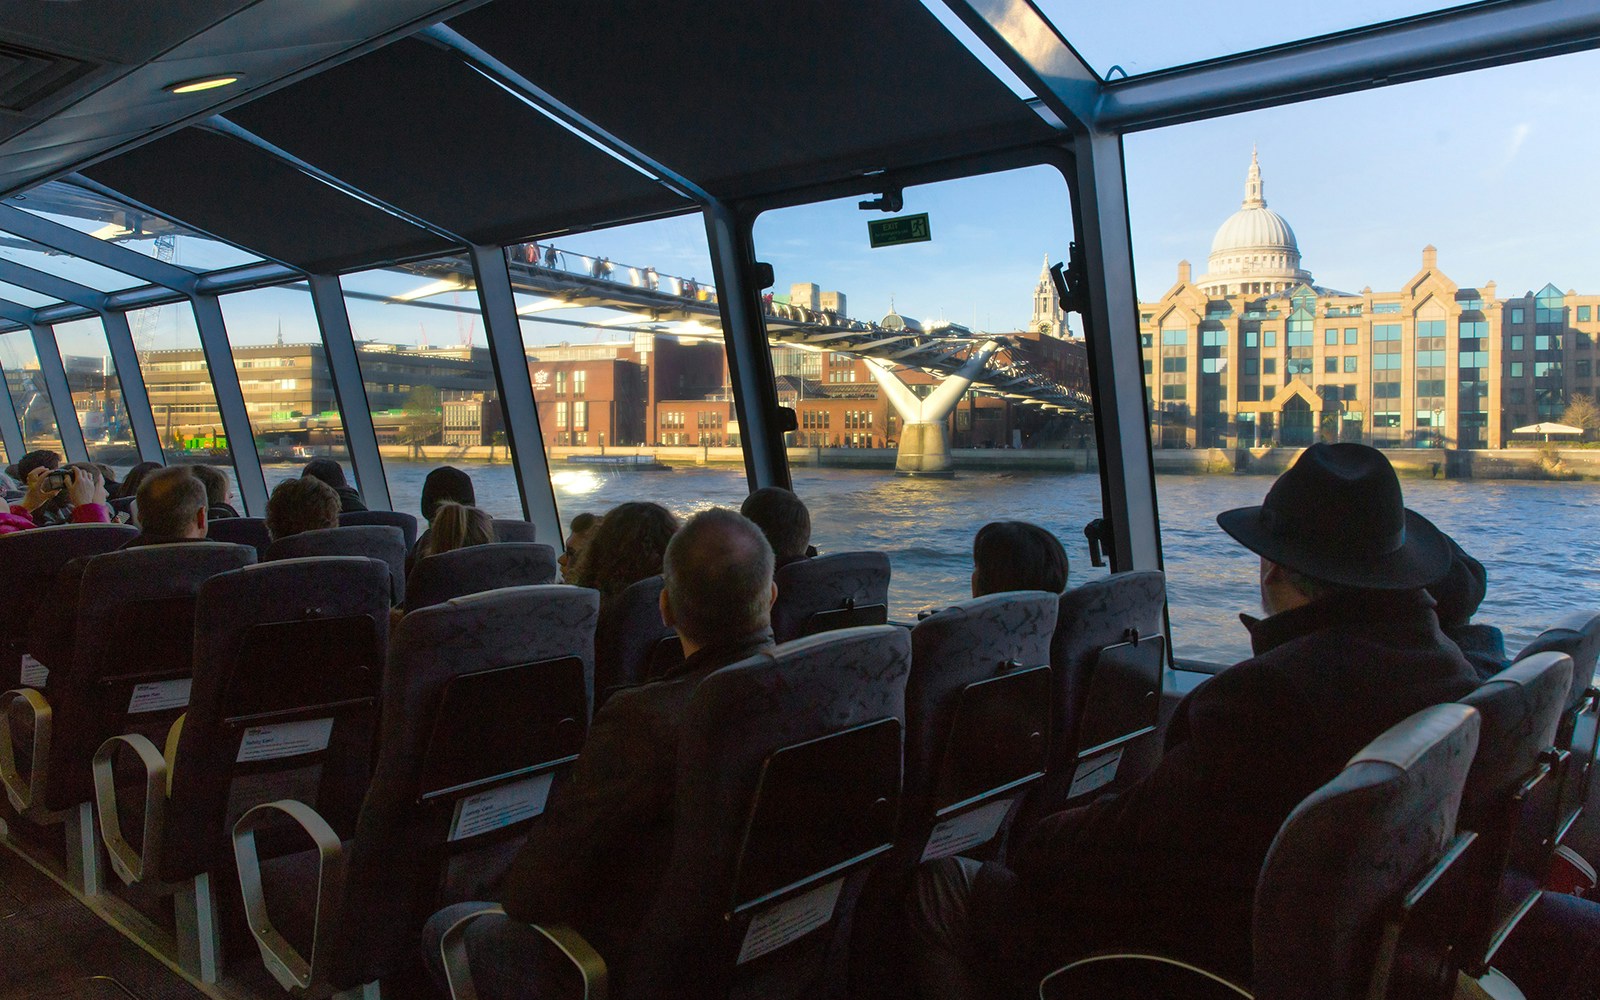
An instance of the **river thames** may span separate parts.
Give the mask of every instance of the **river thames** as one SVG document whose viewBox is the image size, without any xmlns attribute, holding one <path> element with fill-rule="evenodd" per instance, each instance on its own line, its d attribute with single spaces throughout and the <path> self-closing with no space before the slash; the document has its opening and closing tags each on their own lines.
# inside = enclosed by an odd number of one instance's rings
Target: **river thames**
<svg viewBox="0 0 1600 1000">
<path fill-rule="evenodd" d="M 971 536 L 987 520 L 1026 519 L 1051 529 L 1067 544 L 1073 586 L 1106 573 L 1090 566 L 1082 525 L 1100 512 L 1099 479 L 1082 474 L 964 472 L 947 480 L 903 479 L 882 471 L 796 468 L 794 486 L 813 512 L 813 541 L 823 553 L 870 548 L 888 552 L 892 561 L 891 614 L 898 619 L 969 595 Z M 1600 536 L 1600 487 L 1598 483 L 1405 479 L 1406 503 L 1454 536 L 1489 569 L 1489 595 L 1475 620 L 1501 626 L 1513 652 L 1568 610 L 1600 607 L 1600 573 L 1586 541 Z M 1171 476 L 1157 477 L 1174 649 L 1179 657 L 1229 663 L 1248 655 L 1247 637 L 1237 617 L 1240 612 L 1258 613 L 1257 559 L 1218 530 L 1213 517 L 1223 509 L 1259 503 L 1272 481 L 1268 476 Z M 654 500 L 683 516 L 712 505 L 737 506 L 747 491 L 742 469 L 708 467 L 639 472 L 557 468 L 553 476 L 564 524 L 581 511 L 601 512 L 627 500 Z M 480 506 L 499 516 L 522 516 L 510 466 L 459 464 L 474 479 Z M 416 512 L 423 478 L 433 464 L 390 461 L 385 463 L 396 508 Z M 270 465 L 267 478 L 273 483 L 299 469 Z"/>
</svg>

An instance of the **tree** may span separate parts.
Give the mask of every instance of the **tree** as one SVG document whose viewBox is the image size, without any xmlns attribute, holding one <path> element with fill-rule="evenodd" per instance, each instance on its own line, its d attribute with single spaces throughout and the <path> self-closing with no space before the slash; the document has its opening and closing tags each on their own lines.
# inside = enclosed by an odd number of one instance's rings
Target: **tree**
<svg viewBox="0 0 1600 1000">
<path fill-rule="evenodd" d="M 428 386 L 416 386 L 408 394 L 401 408 L 406 418 L 397 431 L 400 442 L 411 446 L 413 458 L 420 458 L 422 446 L 437 443 L 442 433 L 442 413 L 439 389 Z"/>
<path fill-rule="evenodd" d="M 1573 395 L 1562 415 L 1561 423 L 1580 428 L 1584 431 L 1584 440 L 1589 439 L 1591 434 L 1600 428 L 1600 406 L 1593 397 L 1586 394 L 1579 393 Z"/>
</svg>

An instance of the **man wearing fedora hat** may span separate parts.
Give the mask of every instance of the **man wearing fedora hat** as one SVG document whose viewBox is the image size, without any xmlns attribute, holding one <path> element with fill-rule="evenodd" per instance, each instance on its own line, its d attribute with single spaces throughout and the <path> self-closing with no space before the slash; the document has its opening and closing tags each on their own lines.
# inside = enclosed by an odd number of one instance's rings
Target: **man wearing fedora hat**
<svg viewBox="0 0 1600 1000">
<path fill-rule="evenodd" d="M 917 986 L 922 997 L 991 997 L 1032 983 L 1068 958 L 1113 947 L 1151 947 L 1250 982 L 1251 910 L 1257 876 L 1276 832 L 1300 800 L 1337 775 L 1352 755 L 1384 730 L 1424 707 L 1456 700 L 1476 687 L 1477 675 L 1457 647 L 1442 633 L 1425 586 L 1447 573 L 1452 555 L 1447 537 L 1424 518 L 1404 507 L 1398 478 L 1384 454 L 1365 445 L 1314 444 L 1274 483 L 1262 505 L 1226 511 L 1216 519 L 1223 530 L 1260 557 L 1261 620 L 1242 615 L 1256 654 L 1202 684 L 1180 703 L 1167 731 L 1164 755 L 1156 770 L 1124 792 L 1044 818 L 1009 855 L 1009 868 L 957 858 L 924 865 L 908 902 Z"/>
</svg>

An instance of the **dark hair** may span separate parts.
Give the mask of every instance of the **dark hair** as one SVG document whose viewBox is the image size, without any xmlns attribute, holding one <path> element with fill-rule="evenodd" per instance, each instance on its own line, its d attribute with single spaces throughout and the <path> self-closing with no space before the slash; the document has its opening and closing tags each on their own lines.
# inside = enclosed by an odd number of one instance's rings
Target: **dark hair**
<svg viewBox="0 0 1600 1000">
<path fill-rule="evenodd" d="M 429 531 L 417 546 L 416 558 L 433 555 L 475 545 L 493 543 L 495 539 L 492 516 L 480 508 L 444 501 L 437 506 Z"/>
<path fill-rule="evenodd" d="M 336 491 L 320 479 L 304 477 L 282 481 L 274 488 L 268 500 L 265 520 L 270 538 L 276 540 L 307 531 L 337 527 L 340 510 L 340 499 Z"/>
<path fill-rule="evenodd" d="M 774 554 L 764 535 L 752 521 L 728 509 L 713 508 L 695 515 L 670 539 L 663 562 L 663 577 L 678 633 L 703 646 L 724 637 L 742 636 L 769 627 Z"/>
<path fill-rule="evenodd" d="M 1487 577 L 1485 568 L 1479 561 L 1463 550 L 1454 539 L 1449 539 L 1452 555 L 1451 567 L 1445 576 L 1425 588 L 1437 603 L 1436 612 L 1441 625 L 1445 629 L 1459 628 L 1468 624 L 1486 595 Z"/>
<path fill-rule="evenodd" d="M 138 489 L 144 478 L 156 470 L 161 469 L 162 464 L 154 462 L 141 462 L 132 467 L 123 480 L 119 489 L 118 496 L 123 497 L 136 496 Z"/>
<path fill-rule="evenodd" d="M 633 583 L 661 573 L 664 554 L 670 539 L 678 529 L 678 522 L 671 512 L 658 504 L 645 502 L 629 502 L 618 506 L 604 516 L 599 527 L 583 550 L 576 576 L 577 585 L 595 588 L 604 596 L 614 596 Z"/>
<path fill-rule="evenodd" d="M 199 513 L 207 507 L 207 492 L 205 486 L 188 466 L 161 468 L 142 477 L 136 496 L 137 521 L 143 535 L 160 538 L 175 538 L 184 535 Z"/>
<path fill-rule="evenodd" d="M 61 465 L 62 455 L 52 450 L 42 449 L 26 453 L 16 464 L 18 479 L 25 484 L 30 474 L 36 469 L 41 467 L 53 471 Z"/>
<path fill-rule="evenodd" d="M 451 501 L 467 506 L 476 505 L 475 491 L 472 480 L 468 474 L 452 466 L 441 466 L 429 472 L 425 479 L 421 495 L 420 510 L 425 520 L 431 522 L 438 504 L 444 501 Z"/>
<path fill-rule="evenodd" d="M 310 477 L 320 481 L 337 490 L 347 488 L 348 484 L 343 470 L 339 463 L 331 459 L 325 458 L 320 458 L 309 461 L 302 470 L 301 478 Z"/>
<path fill-rule="evenodd" d="M 572 519 L 570 527 L 570 534 L 581 534 L 589 531 L 597 527 L 601 520 L 600 516 L 590 512 L 581 512 Z"/>
<path fill-rule="evenodd" d="M 973 547 L 975 597 L 1013 591 L 1036 590 L 1058 593 L 1065 591 L 1069 573 L 1068 557 L 1060 541 L 1049 531 L 1037 525 L 1021 521 L 997 521 L 985 525 L 977 532 Z"/>
<path fill-rule="evenodd" d="M 745 500 L 740 509 L 741 515 L 753 522 L 765 536 L 778 560 L 793 560 L 804 556 L 810 541 L 811 521 L 807 507 L 792 491 L 779 487 L 763 487 L 751 493 Z"/>
<path fill-rule="evenodd" d="M 214 467 L 203 464 L 197 464 L 190 467 L 194 475 L 205 486 L 209 505 L 213 506 L 226 504 L 229 490 L 229 484 L 226 475 Z"/>
</svg>

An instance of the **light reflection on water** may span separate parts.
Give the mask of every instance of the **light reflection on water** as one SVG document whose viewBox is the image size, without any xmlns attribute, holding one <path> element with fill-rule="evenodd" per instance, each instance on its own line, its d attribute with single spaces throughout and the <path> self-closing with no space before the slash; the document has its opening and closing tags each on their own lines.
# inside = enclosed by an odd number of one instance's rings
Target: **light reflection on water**
<svg viewBox="0 0 1600 1000">
<path fill-rule="evenodd" d="M 946 480 L 906 480 L 881 471 L 796 468 L 795 487 L 813 512 L 814 542 L 824 552 L 874 548 L 889 553 L 892 563 L 891 614 L 909 618 L 917 609 L 965 597 L 969 591 L 971 536 L 986 521 L 1011 518 L 1033 521 L 1053 530 L 1067 546 L 1074 585 L 1105 573 L 1090 566 L 1081 526 L 1100 511 L 1099 481 L 1091 475 L 971 472 Z M 1455 537 L 1487 566 L 1491 586 L 1478 620 L 1501 626 L 1513 651 L 1568 610 L 1600 607 L 1600 579 L 1587 546 L 1600 532 L 1600 484 L 1505 481 L 1402 481 L 1408 503 Z M 1236 615 L 1257 611 L 1257 559 L 1218 530 L 1213 517 L 1221 510 L 1260 502 L 1272 480 L 1263 476 L 1162 476 L 1157 479 L 1175 651 L 1181 656 L 1228 663 L 1248 655 L 1247 639 Z M 683 517 L 716 504 L 737 507 L 747 491 L 742 469 L 716 467 L 640 473 L 598 469 L 559 469 L 553 474 L 564 522 L 584 510 L 602 512 L 626 500 L 656 500 Z M 499 516 L 521 516 L 510 466 L 460 465 L 473 476 L 480 505 Z M 397 509 L 415 511 L 429 464 L 385 463 Z"/>
</svg>

